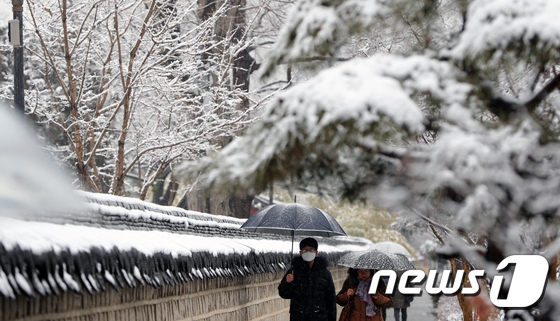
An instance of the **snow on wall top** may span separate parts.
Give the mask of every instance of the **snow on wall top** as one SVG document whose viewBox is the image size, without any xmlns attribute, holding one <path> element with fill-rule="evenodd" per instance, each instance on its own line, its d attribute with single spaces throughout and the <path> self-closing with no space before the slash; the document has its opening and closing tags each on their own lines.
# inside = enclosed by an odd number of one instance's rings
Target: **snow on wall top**
<svg viewBox="0 0 560 321">
<path fill-rule="evenodd" d="M 118 289 L 127 286 L 150 285 L 155 286 L 172 285 L 197 279 L 223 277 L 272 272 L 284 269 L 291 256 L 291 239 L 276 235 L 252 233 L 239 229 L 245 220 L 190 211 L 172 207 L 160 206 L 130 198 L 74 191 L 67 176 L 50 158 L 32 134 L 34 129 L 23 117 L 1 106 L 0 113 L 0 148 L 0 296 L 14 299 L 18 296 L 46 296 L 72 290 L 77 293 L 103 291 L 108 285 Z M 347 251 L 361 249 L 372 242 L 355 238 L 319 239 L 321 253 L 333 263 Z"/>
<path fill-rule="evenodd" d="M 161 206 L 135 199 L 102 194 L 79 192 L 80 196 L 87 201 L 88 214 L 40 217 L 24 220 L 0 216 L 0 295 L 11 298 L 21 295 L 50 295 L 69 290 L 79 293 L 102 291 L 107 286 L 118 288 L 144 285 L 161 286 L 167 284 L 173 285 L 198 279 L 274 272 L 285 268 L 291 257 L 291 239 L 285 236 L 248 232 L 240 229 L 244 219 L 213 215 L 166 206 Z M 320 253 L 328 258 L 332 264 L 348 251 L 365 249 L 372 243 L 364 239 L 348 237 L 325 238 L 317 237 L 320 245 Z"/>
</svg>

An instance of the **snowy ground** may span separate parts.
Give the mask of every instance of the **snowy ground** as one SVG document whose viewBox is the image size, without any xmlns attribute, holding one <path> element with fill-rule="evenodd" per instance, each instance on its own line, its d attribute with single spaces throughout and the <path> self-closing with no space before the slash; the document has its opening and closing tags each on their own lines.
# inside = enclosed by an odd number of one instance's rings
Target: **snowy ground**
<svg viewBox="0 0 560 321">
<path fill-rule="evenodd" d="M 446 296 L 444 295 L 440 297 L 437 309 L 437 321 L 463 321 L 463 315 L 458 302 L 457 297 L 453 296 Z"/>
<path fill-rule="evenodd" d="M 456 296 L 448 296 L 442 295 L 439 300 L 438 306 L 436 309 L 436 321 L 463 321 L 463 314 L 461 310 Z M 503 316 L 498 310 L 494 308 L 490 305 L 485 307 L 488 307 L 480 310 L 480 320 L 494 321 L 503 320 Z M 484 314 L 483 310 L 484 311 L 488 314 Z"/>
</svg>

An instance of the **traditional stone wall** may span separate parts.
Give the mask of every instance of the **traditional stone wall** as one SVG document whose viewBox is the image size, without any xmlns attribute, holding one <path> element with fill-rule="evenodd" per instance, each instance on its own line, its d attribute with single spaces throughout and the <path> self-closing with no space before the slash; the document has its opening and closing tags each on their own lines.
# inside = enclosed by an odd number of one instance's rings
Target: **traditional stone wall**
<svg viewBox="0 0 560 321">
<path fill-rule="evenodd" d="M 286 252 L 260 250 L 256 251 L 231 251 L 230 247 L 224 245 L 224 251 L 208 251 L 194 243 L 191 253 L 147 252 L 117 244 L 112 247 L 91 245 L 76 252 L 64 243 L 40 244 L 48 250 L 35 251 L 23 239 L 20 247 L 17 242 L 0 243 L 0 321 L 23 320 L 123 321 L 166 320 L 226 320 L 230 321 L 269 320 L 276 321 L 289 320 L 289 301 L 278 297 L 277 287 L 291 258 L 291 253 L 287 252 L 290 241 L 289 236 L 259 234 L 240 229 L 243 220 L 160 206 L 132 199 L 102 194 L 84 193 L 91 211 L 82 215 L 54 216 L 43 219 L 51 224 L 74 225 L 116 230 L 149 231 L 195 235 L 199 243 L 216 237 L 234 240 L 237 244 L 252 239 L 282 240 L 286 242 Z M 360 238 L 318 238 L 319 243 L 336 248 L 340 246 L 368 247 L 370 242 Z M 341 288 L 346 275 L 346 268 L 331 267 L 337 291 Z M 337 262 L 346 251 L 322 251 L 323 256 L 331 262 Z M 46 241 L 50 239 L 39 235 L 36 239 Z M 22 221 L 19 226 L 25 226 L 26 222 Z"/>
<path fill-rule="evenodd" d="M 283 300 L 278 296 L 277 287 L 285 271 L 230 277 L 224 278 L 202 279 L 180 284 L 155 287 L 146 285 L 133 288 L 127 287 L 117 290 L 111 286 L 101 292 L 78 294 L 71 291 L 61 293 L 57 295 L 30 297 L 18 296 L 15 300 L 0 296 L 0 321 L 15 320 L 37 321 L 42 320 L 103 321 L 141 321 L 145 320 L 170 321 L 174 320 L 205 321 L 246 321 L 260 320 L 283 321 L 289 320 L 289 300 Z M 331 270 L 337 291 L 341 288 L 343 282 L 346 277 L 346 268 L 332 267 Z"/>
</svg>

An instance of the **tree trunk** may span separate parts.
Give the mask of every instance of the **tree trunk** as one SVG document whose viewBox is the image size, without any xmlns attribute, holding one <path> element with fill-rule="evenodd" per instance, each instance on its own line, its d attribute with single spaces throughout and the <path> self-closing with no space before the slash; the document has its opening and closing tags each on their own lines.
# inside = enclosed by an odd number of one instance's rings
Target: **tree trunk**
<svg viewBox="0 0 560 321">
<path fill-rule="evenodd" d="M 254 196 L 250 195 L 233 195 L 216 192 L 209 192 L 209 195 L 200 195 L 188 197 L 187 207 L 212 214 L 232 216 L 242 218 L 249 218 L 251 205 Z M 246 0 L 227 0 L 229 5 L 226 15 L 217 20 L 214 30 L 214 37 L 219 41 L 223 40 L 231 35 L 231 44 L 244 42 L 246 24 L 244 11 L 242 10 L 246 4 Z M 250 86 L 249 77 L 252 71 L 256 70 L 258 66 L 250 55 L 248 50 L 246 49 L 238 53 L 233 59 L 233 68 L 232 72 L 233 80 L 233 86 L 247 92 Z M 212 0 L 199 0 L 199 18 L 204 21 L 211 18 L 217 7 L 221 6 L 220 1 Z M 240 109 L 246 109 L 249 103 L 247 99 L 243 99 L 242 103 L 236 108 Z M 221 140 L 222 148 L 230 142 L 232 138 L 228 136 Z M 219 47 L 215 49 L 216 54 L 223 54 Z M 206 60 L 210 57 L 202 57 Z M 193 199 L 199 200 L 193 203 Z M 202 203 L 201 199 L 206 199 Z"/>
<path fill-rule="evenodd" d="M 463 314 L 463 321 L 473 321 L 473 308 L 469 303 L 466 297 L 460 292 L 456 295 Z M 468 280 L 468 274 L 470 271 L 470 269 L 464 258 L 459 258 L 461 259 L 457 259 L 461 261 L 464 272 L 462 283 L 463 283 L 463 288 L 467 287 L 471 287 L 470 283 Z M 452 280 L 454 280 L 458 271 L 456 259 L 450 259 L 449 260 L 451 265 L 452 275 Z"/>
<path fill-rule="evenodd" d="M 461 308 L 463 315 L 463 321 L 473 321 L 473 313 L 474 311 L 472 306 L 467 299 L 460 291 L 457 295 L 458 302 Z M 468 279 L 468 275 L 470 268 L 465 258 L 461 257 L 462 258 L 456 259 L 461 261 L 462 266 L 464 273 L 462 284 L 463 288 L 470 287 L 470 283 Z M 455 280 L 456 275 L 458 270 L 455 258 L 450 258 L 449 260 L 451 267 L 451 280 Z M 430 224 L 430 227 L 433 233 L 442 244 L 446 244 L 443 239 L 436 230 L 433 224 Z"/>
<path fill-rule="evenodd" d="M 230 197 L 229 201 L 229 205 L 230 215 L 235 217 L 242 218 L 249 218 L 250 214 L 251 207 L 254 196 L 249 195 L 241 196 L 234 196 L 236 195 Z"/>
</svg>

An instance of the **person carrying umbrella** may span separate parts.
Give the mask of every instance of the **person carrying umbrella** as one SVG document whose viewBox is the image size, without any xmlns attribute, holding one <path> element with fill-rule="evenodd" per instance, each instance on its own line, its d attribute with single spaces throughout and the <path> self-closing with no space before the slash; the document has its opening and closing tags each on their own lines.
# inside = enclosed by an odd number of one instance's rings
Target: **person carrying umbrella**
<svg viewBox="0 0 560 321">
<path fill-rule="evenodd" d="M 291 300 L 290 305 L 290 321 L 305 321 L 309 320 L 320 321 L 336 321 L 335 288 L 331 273 L 327 268 L 329 263 L 325 257 L 318 256 L 318 242 L 313 238 L 305 238 L 299 243 L 300 251 L 300 256 L 297 256 L 292 260 L 291 267 L 282 279 L 278 289 L 280 297 Z"/>
<path fill-rule="evenodd" d="M 407 308 L 410 307 L 410 303 L 413 301 L 414 297 L 413 295 L 401 293 L 398 289 L 398 287 L 395 287 L 394 292 L 392 297 L 393 301 L 394 316 L 396 321 L 407 321 Z M 400 279 L 403 271 L 400 271 L 396 273 Z"/>
<path fill-rule="evenodd" d="M 393 302 L 389 296 L 385 295 L 386 285 L 380 280 L 375 294 L 368 294 L 374 272 L 372 269 L 360 269 L 348 268 L 348 276 L 344 283 L 342 288 L 337 295 L 336 300 L 338 304 L 344 307 L 340 317 L 339 321 L 384 321 L 380 308 L 386 308 L 391 307 Z"/>
</svg>

